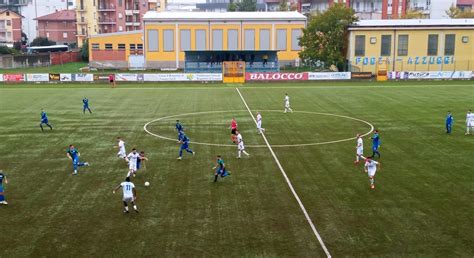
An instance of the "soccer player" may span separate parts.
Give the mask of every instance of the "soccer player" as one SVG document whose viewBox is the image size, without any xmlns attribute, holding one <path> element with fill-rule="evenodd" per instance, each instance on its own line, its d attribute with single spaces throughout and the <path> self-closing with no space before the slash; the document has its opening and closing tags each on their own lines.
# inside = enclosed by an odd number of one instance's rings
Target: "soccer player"
<svg viewBox="0 0 474 258">
<path fill-rule="evenodd" d="M 372 139 L 372 149 L 373 153 L 371 157 L 372 158 L 374 158 L 376 154 L 377 154 L 380 159 L 380 155 L 381 156 L 379 151 L 378 150 L 380 146 L 380 138 L 378 130 L 375 130 L 373 135 L 371 139 Z"/>
<path fill-rule="evenodd" d="M 117 154 L 118 157 L 122 159 L 125 159 L 126 157 L 125 142 L 120 138 L 122 137 L 117 137 L 118 145 L 114 147 L 117 148 L 119 148 L 119 152 Z"/>
<path fill-rule="evenodd" d="M 137 172 L 141 167 L 141 166 L 142 161 L 146 161 L 144 160 L 148 161 L 148 159 L 145 155 L 145 152 L 143 151 L 141 151 L 137 160 Z M 146 170 L 146 165 L 145 168 Z"/>
<path fill-rule="evenodd" d="M 284 103 L 285 109 L 284 113 L 290 112 L 294 112 L 293 111 L 290 106 L 290 99 L 287 93 L 285 93 Z"/>
<path fill-rule="evenodd" d="M 73 145 L 69 145 L 69 148 L 66 153 L 68 158 L 71 160 L 72 160 L 73 168 L 73 175 L 77 175 L 77 171 L 78 167 L 85 166 L 89 166 L 89 163 L 87 162 L 81 162 L 79 158 L 80 157 L 80 153 L 78 151 Z"/>
<path fill-rule="evenodd" d="M 85 114 L 86 109 L 90 112 L 88 113 L 92 113 L 91 109 L 89 107 L 89 101 L 85 96 L 83 100 L 82 99 L 83 105 L 83 113 Z"/>
<path fill-rule="evenodd" d="M 2 205 L 6 205 L 8 204 L 5 198 L 4 193 L 4 188 L 3 183 L 8 184 L 8 181 L 2 170 L 0 170 L 0 204 Z"/>
<path fill-rule="evenodd" d="M 113 89 L 114 88 L 116 87 L 115 79 L 115 76 L 112 74 L 110 74 L 109 77 L 109 82 Z"/>
<path fill-rule="evenodd" d="M 215 170 L 215 177 L 214 182 L 217 182 L 217 180 L 219 176 L 224 177 L 230 174 L 230 173 L 226 171 L 226 169 L 224 161 L 221 156 L 222 155 L 217 155 L 217 162 L 216 166 L 211 169 Z"/>
<path fill-rule="evenodd" d="M 262 117 L 260 113 L 261 112 L 257 112 L 256 121 L 257 119 L 257 130 L 258 134 L 260 134 L 264 132 L 265 130 L 265 128 L 262 128 Z"/>
<path fill-rule="evenodd" d="M 356 153 L 356 159 L 354 163 L 357 164 L 359 164 L 360 158 L 364 157 L 363 156 L 363 140 L 360 134 L 357 134 L 357 138 Z"/>
<path fill-rule="evenodd" d="M 130 180 L 130 177 L 127 177 L 124 182 L 123 182 L 119 185 L 113 190 L 113 194 L 115 194 L 115 192 L 121 188 L 123 189 L 123 199 L 122 199 L 124 206 L 124 213 L 129 213 L 128 203 L 132 203 L 134 211 L 137 213 L 139 212 L 135 203 L 135 201 L 137 197 L 135 186 Z"/>
<path fill-rule="evenodd" d="M 236 143 L 236 133 L 238 125 L 235 119 L 236 118 L 232 118 L 231 125 L 230 124 L 231 134 L 231 139 L 233 143 Z"/>
<path fill-rule="evenodd" d="M 181 140 L 181 138 L 184 134 L 184 128 L 178 119 L 177 121 L 176 119 L 176 123 L 175 127 L 178 133 L 178 142 L 182 141 Z"/>
<path fill-rule="evenodd" d="M 53 127 L 47 122 L 49 122 L 48 119 L 46 112 L 45 113 L 43 109 L 41 113 L 41 118 L 40 127 L 42 131 L 43 132 L 44 132 L 43 125 L 43 124 L 47 125 L 50 129 L 51 130 L 53 130 Z"/>
<path fill-rule="evenodd" d="M 466 135 L 473 133 L 474 121 L 474 114 L 470 111 L 472 110 L 468 110 L 466 117 Z"/>
<path fill-rule="evenodd" d="M 447 116 L 445 121 L 446 127 L 446 133 L 449 134 L 450 134 L 452 130 L 452 126 L 454 118 L 453 117 L 450 111 L 448 111 Z"/>
<path fill-rule="evenodd" d="M 133 148 L 131 153 L 128 154 L 126 158 L 127 162 L 128 160 L 129 168 L 129 172 L 126 177 L 130 177 L 132 174 L 134 178 L 136 176 L 135 174 L 137 170 L 137 160 L 139 159 L 140 155 L 136 150 L 136 148 Z"/>
<path fill-rule="evenodd" d="M 179 157 L 176 159 L 181 160 L 182 158 L 183 149 L 184 150 L 186 150 L 186 152 L 190 153 L 194 156 L 195 154 L 196 153 L 189 148 L 189 142 L 190 140 L 184 133 L 179 142 L 181 143 L 179 154 Z"/>
<path fill-rule="evenodd" d="M 245 147 L 244 144 L 243 139 L 239 131 L 236 131 L 237 135 L 236 137 L 237 139 L 238 153 L 238 157 L 236 158 L 240 159 L 241 157 L 241 153 L 243 153 L 247 156 L 250 156 L 250 154 L 245 151 Z"/>
<path fill-rule="evenodd" d="M 380 162 L 378 162 L 371 159 L 373 158 L 368 157 L 367 159 L 366 157 L 365 168 L 365 172 L 368 173 L 369 180 L 371 189 L 374 189 L 375 187 L 375 174 L 377 170 L 377 166 L 378 167 L 380 171 Z"/>
</svg>

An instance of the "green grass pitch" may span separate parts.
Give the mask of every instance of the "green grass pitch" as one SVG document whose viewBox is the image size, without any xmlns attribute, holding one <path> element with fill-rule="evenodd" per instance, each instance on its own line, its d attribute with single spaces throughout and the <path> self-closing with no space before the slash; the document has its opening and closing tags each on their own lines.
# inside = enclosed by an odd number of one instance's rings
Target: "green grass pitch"
<svg viewBox="0 0 474 258">
<path fill-rule="evenodd" d="M 5 194 L 10 205 L 0 207 L 0 257 L 102 257 L 115 256 L 186 257 L 324 257 L 324 253 L 268 148 L 249 146 L 266 144 L 256 132 L 255 125 L 233 85 L 214 84 L 120 85 L 114 90 L 105 85 L 21 85 L 0 85 L 0 165 L 9 179 Z M 464 136 L 466 110 L 474 107 L 474 86 L 471 80 L 451 82 L 338 83 L 250 84 L 237 86 L 254 114 L 261 110 L 267 138 L 332 256 L 451 257 L 472 257 L 474 253 L 474 136 Z M 355 165 L 355 140 L 322 145 L 282 147 L 276 145 L 295 145 L 342 140 L 370 131 L 370 126 L 362 122 L 318 113 L 342 115 L 367 121 L 381 131 L 381 169 L 376 176 L 376 189 L 372 191 L 362 165 Z M 125 138 L 128 153 L 133 146 L 145 151 L 150 159 L 134 180 L 137 187 L 139 214 L 122 214 L 121 194 L 112 194 L 112 189 L 126 177 L 126 162 L 117 159 L 116 136 Z M 229 127 L 230 119 L 235 115 L 251 157 L 236 160 L 237 148 L 190 144 L 197 156 L 184 154 L 182 161 L 176 161 L 179 145 L 174 141 L 161 139 L 144 132 L 144 124 L 157 118 L 178 115 L 148 124 L 150 132 L 175 139 L 174 120 L 181 120 L 191 141 L 231 145 Z M 69 144 L 75 144 L 81 153 L 81 160 L 90 162 L 91 166 L 79 169 L 79 176 L 72 176 L 72 167 L 64 152 Z M 213 167 L 217 153 L 222 155 L 232 176 L 213 184 Z M 41 107 L 47 112 L 55 130 L 42 133 L 38 125 Z M 455 116 L 453 135 L 445 135 L 444 118 L 449 109 Z M 282 113 L 284 92 L 289 93 L 293 110 L 308 112 Z M 83 96 L 89 97 L 93 114 L 82 114 Z M 365 137 L 365 155 L 369 155 L 370 139 Z M 146 189 L 144 181 L 149 181 L 152 185 Z"/>
</svg>

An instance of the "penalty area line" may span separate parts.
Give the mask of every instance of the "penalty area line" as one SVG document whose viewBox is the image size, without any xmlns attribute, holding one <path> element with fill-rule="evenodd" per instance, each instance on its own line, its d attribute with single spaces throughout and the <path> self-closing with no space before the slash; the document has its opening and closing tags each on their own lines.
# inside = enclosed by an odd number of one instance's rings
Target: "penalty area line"
<svg viewBox="0 0 474 258">
<path fill-rule="evenodd" d="M 305 207 L 302 202 L 289 179 L 280 162 L 268 141 L 263 131 L 261 134 L 265 142 L 275 161 L 281 173 L 285 179 L 292 193 L 299 205 L 303 213 L 314 234 L 319 242 L 325 253 L 328 258 L 332 257 L 324 242 L 321 236 L 317 230 Z M 257 122 L 249 107 L 239 89 L 235 88 L 247 110 L 252 118 L 255 124 L 257 124 Z"/>
</svg>

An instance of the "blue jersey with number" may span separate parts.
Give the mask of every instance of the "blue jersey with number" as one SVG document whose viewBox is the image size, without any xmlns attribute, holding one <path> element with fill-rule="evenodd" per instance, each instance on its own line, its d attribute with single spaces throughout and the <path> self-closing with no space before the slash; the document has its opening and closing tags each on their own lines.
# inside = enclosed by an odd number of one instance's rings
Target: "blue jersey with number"
<svg viewBox="0 0 474 258">
<path fill-rule="evenodd" d="M 46 112 L 43 111 L 41 114 L 41 121 L 47 123 L 48 122 L 48 118 Z"/>
<path fill-rule="evenodd" d="M 73 160 L 77 159 L 78 155 L 78 150 L 74 148 L 75 149 L 69 149 L 67 152 L 71 157 Z"/>
<path fill-rule="evenodd" d="M 452 124 L 453 123 L 453 119 L 454 119 L 452 115 L 450 113 L 446 118 L 446 124 Z"/>
<path fill-rule="evenodd" d="M 380 141 L 379 134 L 377 133 L 375 133 L 372 138 L 373 144 L 374 147 L 378 147 L 380 145 Z"/>
<path fill-rule="evenodd" d="M 183 126 L 178 122 L 178 124 L 177 122 L 175 126 L 177 131 L 180 132 L 183 130 Z"/>
<path fill-rule="evenodd" d="M 90 101 L 86 98 L 85 98 L 82 100 L 83 102 L 84 107 L 88 107 L 89 106 L 89 102 L 87 101 Z"/>
</svg>

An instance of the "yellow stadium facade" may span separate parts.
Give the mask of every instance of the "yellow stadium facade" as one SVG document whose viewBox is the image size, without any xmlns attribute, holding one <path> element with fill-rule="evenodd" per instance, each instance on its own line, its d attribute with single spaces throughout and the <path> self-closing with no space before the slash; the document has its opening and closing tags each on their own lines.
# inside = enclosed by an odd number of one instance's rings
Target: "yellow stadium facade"
<svg viewBox="0 0 474 258">
<path fill-rule="evenodd" d="M 191 12 L 147 12 L 144 17 L 144 30 L 137 32 L 113 33 L 90 36 L 90 61 L 93 66 L 101 66 L 106 63 L 110 66 L 123 66 L 126 62 L 130 63 L 130 58 L 138 60 L 137 56 L 143 55 L 144 68 L 154 69 L 159 68 L 183 68 L 185 60 L 185 51 L 218 51 L 222 52 L 231 51 L 275 51 L 280 66 L 287 65 L 294 65 L 299 62 L 299 52 L 301 48 L 298 43 L 306 24 L 306 17 L 298 12 L 239 12 L 217 13 Z M 107 52 L 117 54 L 121 58 L 112 58 L 115 60 L 106 60 Z M 130 48 L 130 44 L 135 45 L 141 44 L 142 52 Z"/>
<path fill-rule="evenodd" d="M 348 56 L 351 72 L 370 72 L 374 73 L 378 70 L 385 68 L 389 71 L 474 71 L 474 19 L 445 19 L 441 20 L 371 20 L 361 21 L 349 28 Z"/>
</svg>

